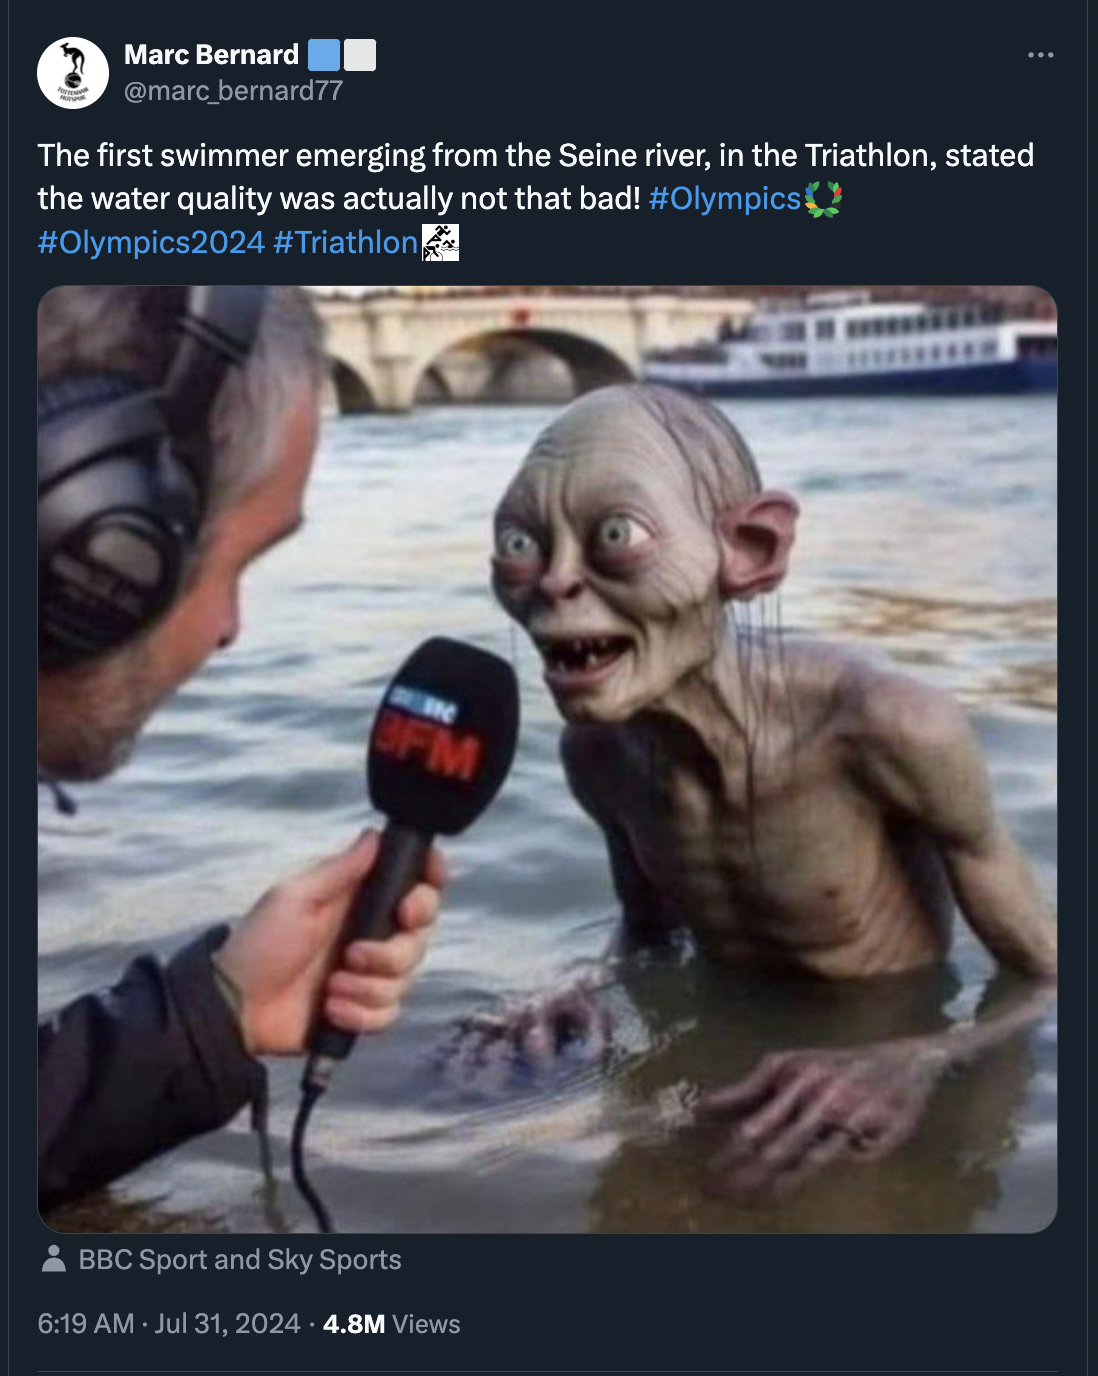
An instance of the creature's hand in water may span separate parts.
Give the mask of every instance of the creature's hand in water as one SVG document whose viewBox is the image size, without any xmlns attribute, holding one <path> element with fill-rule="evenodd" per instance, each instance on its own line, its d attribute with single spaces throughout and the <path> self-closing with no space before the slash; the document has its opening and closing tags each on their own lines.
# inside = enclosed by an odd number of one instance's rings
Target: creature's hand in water
<svg viewBox="0 0 1098 1376">
<path fill-rule="evenodd" d="M 714 1191 L 737 1199 L 789 1193 L 835 1160 L 872 1161 L 890 1154 L 914 1133 L 929 1097 L 947 1061 L 938 1053 L 915 1042 L 895 1042 L 849 1050 L 804 1050 L 775 1053 L 764 1057 L 752 1074 L 735 1086 L 703 1096 L 699 1105 L 701 1112 L 731 1120 L 726 1145 L 710 1164 Z"/>
<path fill-rule="evenodd" d="M 486 1067 L 504 1068 L 519 1074 L 534 1073 L 552 1066 L 562 1059 L 576 1054 L 586 1061 L 600 1059 L 609 1049 L 612 1026 L 611 1017 L 588 985 L 578 984 L 541 1000 L 528 1003 L 502 1015 L 476 1014 L 461 1020 L 444 1059 L 459 1067 L 465 1078 L 476 1078 Z"/>
</svg>

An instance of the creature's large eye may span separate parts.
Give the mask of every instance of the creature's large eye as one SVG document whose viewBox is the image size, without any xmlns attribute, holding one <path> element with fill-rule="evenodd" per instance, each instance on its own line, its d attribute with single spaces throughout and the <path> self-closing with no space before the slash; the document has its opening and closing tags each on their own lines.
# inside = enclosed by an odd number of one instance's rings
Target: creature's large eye
<svg viewBox="0 0 1098 1376">
<path fill-rule="evenodd" d="M 499 529 L 496 534 L 496 554 L 503 559 L 516 562 L 532 562 L 540 557 L 540 549 L 537 542 L 529 532 L 515 525 L 508 525 Z"/>
<path fill-rule="evenodd" d="M 593 544 L 596 552 L 605 555 L 614 555 L 628 550 L 632 552 L 653 538 L 651 532 L 638 520 L 624 513 L 612 513 L 601 520 L 596 527 L 593 536 Z"/>
</svg>

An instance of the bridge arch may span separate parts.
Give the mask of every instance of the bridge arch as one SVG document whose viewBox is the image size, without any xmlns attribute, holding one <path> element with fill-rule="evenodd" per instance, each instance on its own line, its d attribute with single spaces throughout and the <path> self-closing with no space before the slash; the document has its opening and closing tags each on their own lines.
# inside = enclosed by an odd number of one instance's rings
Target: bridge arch
<svg viewBox="0 0 1098 1376">
<path fill-rule="evenodd" d="M 565 329 L 507 327 L 478 331 L 457 337 L 416 361 L 413 368 L 413 393 L 415 400 L 490 401 L 563 400 L 605 385 L 634 380 L 634 370 L 618 351 L 597 339 Z"/>
<path fill-rule="evenodd" d="M 444 371 L 433 363 L 422 372 L 416 385 L 414 399 L 416 403 L 437 404 L 451 403 L 456 400 L 452 383 Z"/>
<path fill-rule="evenodd" d="M 344 409 L 358 409 L 373 402 L 383 412 L 405 412 L 419 400 L 441 399 L 448 391 L 454 400 L 525 399 L 514 394 L 535 372 L 531 360 L 551 360 L 559 390 L 551 401 L 635 376 L 647 351 L 710 338 L 721 321 L 751 307 L 725 298 L 688 298 L 652 290 L 538 289 L 454 289 L 423 296 L 390 290 L 352 299 L 329 299 L 322 303 L 329 353 L 349 371 L 336 371 L 335 390 Z"/>
<path fill-rule="evenodd" d="M 329 404 L 341 414 L 357 414 L 375 411 L 379 408 L 376 391 L 358 368 L 341 358 L 329 356 Z"/>
</svg>

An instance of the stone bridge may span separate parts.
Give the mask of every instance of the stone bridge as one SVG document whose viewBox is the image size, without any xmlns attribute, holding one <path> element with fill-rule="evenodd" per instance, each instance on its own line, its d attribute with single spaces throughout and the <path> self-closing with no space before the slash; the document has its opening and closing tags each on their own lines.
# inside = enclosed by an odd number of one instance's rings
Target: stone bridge
<svg viewBox="0 0 1098 1376">
<path fill-rule="evenodd" d="M 750 303 L 739 299 L 683 296 L 653 292 L 562 292 L 551 294 L 450 292 L 436 295 L 381 294 L 354 300 L 324 299 L 319 305 L 327 327 L 335 395 L 340 411 L 408 411 L 419 397 L 460 401 L 488 396 L 507 397 L 507 382 L 535 356 L 552 357 L 574 393 L 638 376 L 643 353 L 713 337 L 721 321 L 738 319 L 750 311 Z"/>
</svg>

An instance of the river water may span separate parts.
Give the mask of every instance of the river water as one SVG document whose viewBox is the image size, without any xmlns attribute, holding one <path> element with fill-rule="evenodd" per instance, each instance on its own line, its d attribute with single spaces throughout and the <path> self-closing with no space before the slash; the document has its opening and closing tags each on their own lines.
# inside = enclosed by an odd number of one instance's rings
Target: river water
<svg viewBox="0 0 1098 1376">
<path fill-rule="evenodd" d="M 516 1074 L 487 1084 L 439 1064 L 457 1018 L 502 1008 L 598 971 L 616 921 L 601 839 L 569 798 L 556 759 L 557 722 L 534 655 L 511 631 L 486 588 L 492 507 L 551 407 L 422 409 L 408 417 L 332 417 L 327 423 L 303 532 L 247 575 L 244 637 L 159 714 L 128 768 L 110 782 L 77 791 L 81 812 L 69 821 L 40 803 L 40 1001 L 43 1011 L 111 980 L 137 952 L 169 953 L 209 923 L 238 916 L 271 881 L 342 845 L 364 821 L 363 750 L 367 726 L 389 674 L 418 640 L 437 632 L 471 638 L 514 659 L 521 678 L 524 718 L 520 755 L 504 794 L 478 827 L 447 847 L 455 876 L 431 953 L 402 1022 L 384 1037 L 359 1046 L 314 1120 L 309 1141 L 313 1174 L 342 1231 L 1031 1231 L 1055 1213 L 1056 1019 L 1054 1013 L 939 1089 L 914 1140 L 881 1165 L 837 1167 L 780 1202 L 746 1205 L 710 1197 L 702 1182 L 716 1141 L 685 1122 L 693 1091 L 733 1082 L 772 1047 L 836 1045 L 944 1028 L 970 1018 L 985 998 L 991 963 L 962 929 L 947 970 L 913 980 L 825 987 L 722 976 L 693 955 L 635 962 L 608 980 L 616 1041 L 610 1063 L 566 1065 L 545 1080 Z M 955 691 L 971 710 L 988 755 L 1000 809 L 1056 899 L 1055 401 L 1043 398 L 746 402 L 729 409 L 757 453 L 766 482 L 795 491 L 803 503 L 801 535 L 780 611 L 787 629 L 883 650 L 918 674 Z M 275 1199 L 262 1189 L 246 1118 L 144 1167 L 60 1226 L 242 1230 L 309 1229 L 312 1224 L 288 1182 L 287 1143 L 299 1068 L 285 1061 L 272 1072 L 274 1157 L 282 1183 Z"/>
</svg>

